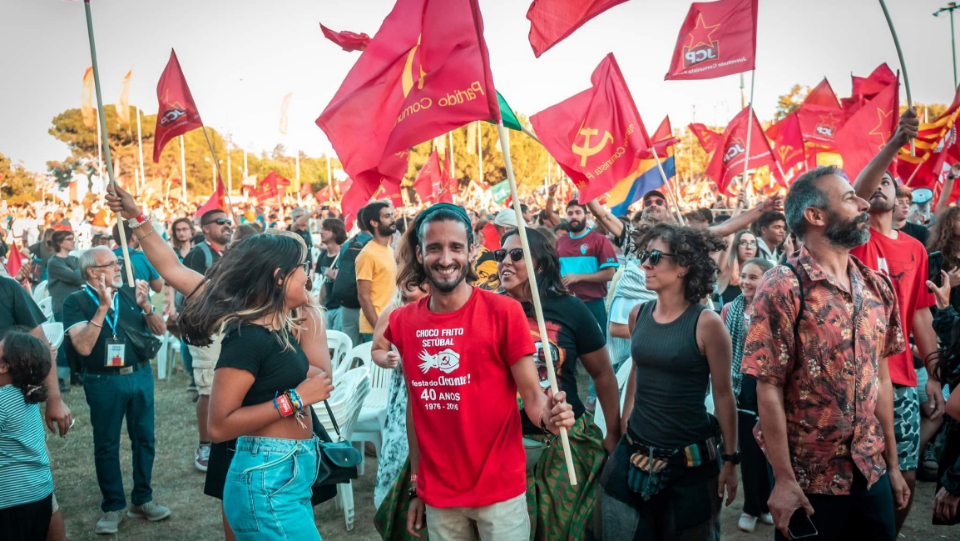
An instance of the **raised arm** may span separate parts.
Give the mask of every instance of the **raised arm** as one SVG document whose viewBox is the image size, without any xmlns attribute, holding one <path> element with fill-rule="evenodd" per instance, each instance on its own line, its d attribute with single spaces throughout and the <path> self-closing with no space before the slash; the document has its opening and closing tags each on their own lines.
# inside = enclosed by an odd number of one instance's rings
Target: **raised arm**
<svg viewBox="0 0 960 541">
<path fill-rule="evenodd" d="M 586 204 L 587 207 L 609 232 L 619 239 L 623 233 L 624 227 L 623 223 L 604 207 L 596 200 L 592 200 Z"/>
<path fill-rule="evenodd" d="M 548 225 L 554 227 L 560 224 L 561 219 L 554 211 L 555 196 L 559 183 L 556 183 L 548 187 L 548 195 L 545 206 L 546 221 Z"/>
<path fill-rule="evenodd" d="M 162 238 L 160 232 L 154 231 L 153 224 L 149 221 L 134 230 L 142 250 L 150 262 L 165 281 L 184 296 L 190 296 L 204 280 L 202 275 L 186 267 L 182 264 L 174 251 Z M 131 194 L 116 185 L 116 195 L 109 192 L 106 195 L 106 200 L 112 211 L 124 219 L 129 219 L 139 216 L 141 212 Z"/>
<path fill-rule="evenodd" d="M 717 225 L 708 228 L 713 233 L 724 237 L 734 234 L 739 230 L 748 228 L 754 222 L 764 213 L 769 211 L 782 210 L 783 200 L 778 194 L 767 198 L 751 209 L 733 216 L 729 219 Z"/>
<path fill-rule="evenodd" d="M 882 148 L 859 174 L 854 183 L 854 187 L 857 196 L 869 201 L 879 187 L 885 172 L 901 148 L 918 135 L 919 121 L 915 108 L 909 108 L 901 115 L 898 127 L 889 142 Z"/>
<path fill-rule="evenodd" d="M 960 162 L 953 164 L 953 165 L 945 178 L 943 187 L 941 193 L 951 194 L 957 177 L 960 176 Z M 950 197 L 940 197 L 937 202 L 934 212 L 935 218 L 939 218 L 946 209 L 949 208 Z"/>
</svg>

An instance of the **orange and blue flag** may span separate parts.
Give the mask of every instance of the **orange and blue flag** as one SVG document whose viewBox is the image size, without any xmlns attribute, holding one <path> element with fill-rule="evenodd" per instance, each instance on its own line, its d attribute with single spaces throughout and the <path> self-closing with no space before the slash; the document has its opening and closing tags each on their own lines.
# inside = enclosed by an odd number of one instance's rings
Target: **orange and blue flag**
<svg viewBox="0 0 960 541">
<path fill-rule="evenodd" d="M 626 214 L 630 205 L 641 199 L 647 192 L 660 188 L 664 183 L 654 159 L 641 159 L 636 174 L 622 180 L 612 189 L 607 193 L 607 204 L 615 216 L 622 216 Z M 672 144 L 665 148 L 665 156 L 659 155 L 664 172 L 668 179 L 676 175 L 674 148 Z"/>
</svg>

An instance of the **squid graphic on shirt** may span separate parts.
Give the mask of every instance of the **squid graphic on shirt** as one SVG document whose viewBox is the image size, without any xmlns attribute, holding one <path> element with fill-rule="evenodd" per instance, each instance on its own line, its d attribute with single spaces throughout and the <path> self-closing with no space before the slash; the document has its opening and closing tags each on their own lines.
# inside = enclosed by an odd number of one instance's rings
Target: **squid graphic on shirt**
<svg viewBox="0 0 960 541">
<path fill-rule="evenodd" d="M 545 391 L 550 388 L 549 379 L 548 377 L 543 342 L 540 337 L 536 320 L 534 319 L 528 319 L 531 335 L 536 349 L 536 353 L 534 359 L 541 388 Z M 557 378 L 559 378 L 565 358 L 565 354 L 564 350 L 558 347 L 556 341 L 560 326 L 552 322 L 545 322 L 548 338 L 547 342 L 554 363 L 554 367 Z"/>
<path fill-rule="evenodd" d="M 419 367 L 425 375 L 431 368 L 436 368 L 445 373 L 448 374 L 459 368 L 460 358 L 459 354 L 451 349 L 447 348 L 435 354 L 430 354 L 425 350 L 418 356 L 421 361 Z"/>
</svg>

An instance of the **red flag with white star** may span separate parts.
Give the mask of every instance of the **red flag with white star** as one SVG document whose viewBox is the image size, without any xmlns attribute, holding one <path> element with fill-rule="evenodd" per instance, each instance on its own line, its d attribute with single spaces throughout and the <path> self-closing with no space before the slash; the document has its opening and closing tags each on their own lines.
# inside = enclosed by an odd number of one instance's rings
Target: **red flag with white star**
<svg viewBox="0 0 960 541">
<path fill-rule="evenodd" d="M 754 70 L 755 64 L 758 0 L 720 0 L 715 2 L 693 3 L 681 27 L 669 70 L 664 80 L 709 79 Z"/>
<path fill-rule="evenodd" d="M 869 162 L 887 143 L 898 125 L 899 117 L 898 84 L 890 84 L 874 98 L 862 106 L 836 133 L 836 143 L 843 160 L 843 167 L 851 183 Z"/>
</svg>

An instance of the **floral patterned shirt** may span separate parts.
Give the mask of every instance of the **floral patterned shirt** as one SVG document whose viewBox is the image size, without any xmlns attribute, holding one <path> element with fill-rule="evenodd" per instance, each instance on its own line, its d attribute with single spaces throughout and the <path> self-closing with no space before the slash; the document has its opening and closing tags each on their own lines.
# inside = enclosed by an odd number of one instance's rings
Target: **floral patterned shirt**
<svg viewBox="0 0 960 541">
<path fill-rule="evenodd" d="M 801 359 L 797 359 L 794 328 L 799 306 L 799 290 L 796 277 L 787 266 L 778 266 L 766 273 L 758 288 L 751 310 L 751 320 L 746 339 L 741 372 L 763 382 L 782 387 L 791 461 L 798 483 L 806 494 L 849 495 L 856 467 L 871 487 L 886 471 L 883 431 L 875 414 L 879 388 L 879 361 L 902 351 L 905 347 L 895 295 L 887 277 L 868 269 L 854 257 L 848 255 L 849 291 L 834 279 L 802 248 L 798 257 L 790 260 L 802 278 L 805 303 L 799 329 Z M 764 448 L 763 435 L 759 424 L 753 429 L 758 442 Z"/>
</svg>

